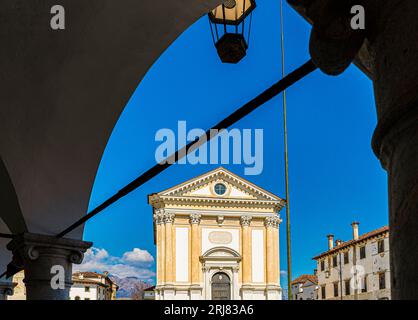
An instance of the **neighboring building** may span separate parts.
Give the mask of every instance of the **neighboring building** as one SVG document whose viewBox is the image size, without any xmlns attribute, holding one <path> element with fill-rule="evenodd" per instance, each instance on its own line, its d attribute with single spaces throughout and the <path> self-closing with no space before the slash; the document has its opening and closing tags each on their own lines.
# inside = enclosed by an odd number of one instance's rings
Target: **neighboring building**
<svg viewBox="0 0 418 320">
<path fill-rule="evenodd" d="M 70 290 L 70 300 L 116 300 L 116 294 L 118 287 L 113 281 L 109 278 L 108 273 L 101 274 L 94 272 L 77 272 L 73 274 L 73 284 Z"/>
<path fill-rule="evenodd" d="M 273 194 L 230 172 L 223 168 L 219 168 L 161 192 L 149 195 L 149 203 L 153 206 L 154 220 L 154 236 L 157 249 L 157 283 L 155 291 L 157 300 L 174 299 L 204 299 L 208 300 L 223 299 L 227 300 L 252 299 L 281 299 L 279 252 L 279 225 L 281 221 L 278 214 L 284 205 L 284 201 Z"/>
<path fill-rule="evenodd" d="M 328 250 L 313 258 L 317 263 L 319 292 L 318 293 L 318 299 L 324 300 L 339 299 L 361 299 L 365 300 L 390 299 L 391 295 L 390 284 L 389 241 L 389 228 L 386 226 L 359 236 L 358 229 L 359 222 L 352 223 L 353 231 L 353 239 L 345 242 L 337 240 L 334 247 L 334 235 L 328 235 Z"/>
<path fill-rule="evenodd" d="M 317 300 L 318 284 L 318 279 L 317 275 L 309 275 L 305 274 L 300 276 L 292 281 L 292 300 Z"/>
<path fill-rule="evenodd" d="M 108 273 L 101 274 L 93 272 L 75 272 L 72 277 L 73 285 L 70 289 L 70 300 L 116 300 L 116 293 L 119 287 L 109 278 Z M 14 275 L 13 282 L 17 284 L 14 290 L 13 295 L 8 297 L 8 300 L 26 300 L 26 288 L 23 281 L 24 277 L 24 270 Z"/>
<path fill-rule="evenodd" d="M 155 286 L 151 286 L 153 287 L 150 287 L 144 290 L 143 295 L 143 300 L 155 300 Z"/>
<path fill-rule="evenodd" d="M 13 294 L 14 295 L 8 296 L 8 300 L 26 300 L 26 289 L 25 285 L 23 281 L 24 277 L 24 271 L 20 271 L 13 276 L 13 278 L 12 282 L 17 284 L 16 285 L 14 289 Z"/>
</svg>

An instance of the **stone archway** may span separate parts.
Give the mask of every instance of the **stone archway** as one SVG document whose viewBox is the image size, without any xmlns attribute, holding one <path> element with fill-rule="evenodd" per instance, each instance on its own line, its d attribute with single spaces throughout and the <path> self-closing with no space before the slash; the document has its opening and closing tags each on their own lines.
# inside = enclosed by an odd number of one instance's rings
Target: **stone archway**
<svg viewBox="0 0 418 320">
<path fill-rule="evenodd" d="M 180 6 L 177 1 L 127 0 L 114 1 L 92 0 L 65 0 L 61 3 L 67 12 L 77 13 L 66 19 L 66 31 L 53 31 L 49 28 L 50 8 L 57 3 L 53 0 L 41 0 L 35 5 L 29 1 L 21 3 L 18 11 L 14 0 L 5 0 L 0 3 L 0 10 L 7 19 L 0 20 L 0 30 L 7 30 L 4 40 L 4 50 L 0 50 L 0 68 L 5 76 L 1 79 L 2 90 L 8 94 L 0 95 L 0 154 L 5 170 L 0 166 L 0 185 L 3 191 L 7 189 L 8 202 L 1 201 L 0 220 L 0 232 L 17 234 L 27 232 L 50 236 L 51 244 L 56 242 L 55 235 L 85 215 L 87 211 L 92 187 L 101 158 L 111 133 L 120 115 L 132 94 L 151 66 L 179 35 L 202 16 L 221 3 L 221 0 L 183 1 Z M 4 271 L 11 258 L 6 248 L 9 239 L 0 239 L 0 274 Z M 83 225 L 65 236 L 72 239 L 82 239 Z"/>
<path fill-rule="evenodd" d="M 202 265 L 204 276 L 204 287 L 203 291 L 205 300 L 214 300 L 212 286 L 214 280 L 218 281 L 225 280 L 225 278 L 221 279 L 216 279 L 217 275 L 225 275 L 229 280 L 229 300 L 240 300 L 240 287 L 238 277 L 239 267 L 241 259 L 241 255 L 233 249 L 225 247 L 214 247 L 203 254 L 200 258 Z"/>
</svg>

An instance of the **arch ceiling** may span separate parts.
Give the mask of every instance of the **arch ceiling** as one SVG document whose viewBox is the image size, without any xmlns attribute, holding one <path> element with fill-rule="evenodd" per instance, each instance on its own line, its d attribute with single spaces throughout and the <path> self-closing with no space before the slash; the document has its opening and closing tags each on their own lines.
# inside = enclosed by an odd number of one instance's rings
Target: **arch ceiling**
<svg viewBox="0 0 418 320">
<path fill-rule="evenodd" d="M 54 31 L 49 28 L 50 8 L 57 3 L 52 0 L 24 1 L 5 0 L 0 3 L 0 38 L 4 39 L 0 51 L 0 154 L 17 196 L 19 210 L 15 210 L 13 219 L 3 209 L 0 214 L 10 229 L 21 230 L 25 224 L 29 232 L 48 234 L 56 234 L 84 215 L 87 211 L 90 194 L 98 166 L 107 141 L 118 118 L 130 97 L 149 68 L 169 45 L 189 26 L 200 17 L 219 4 L 222 0 L 185 0 L 181 1 L 163 0 L 159 1 L 147 0 L 60 0 L 66 11 L 66 30 Z M 10 258 L 0 250 L 0 267 L 4 266 Z M 83 230 L 79 228 L 67 236 L 73 238 L 81 238 Z M 5 241 L 1 240 L 0 245 L 3 251 Z"/>
</svg>

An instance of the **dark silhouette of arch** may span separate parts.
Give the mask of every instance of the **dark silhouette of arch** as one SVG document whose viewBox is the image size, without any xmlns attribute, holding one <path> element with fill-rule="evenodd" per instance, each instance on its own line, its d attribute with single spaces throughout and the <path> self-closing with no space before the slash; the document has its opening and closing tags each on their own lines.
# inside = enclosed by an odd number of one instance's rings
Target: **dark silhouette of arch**
<svg viewBox="0 0 418 320">
<path fill-rule="evenodd" d="M 17 196 L 12 182 L 6 167 L 2 159 L 0 157 L 0 202 L 2 205 L 2 210 L 0 210 L 0 217 L 4 222 L 12 233 L 16 234 L 20 233 L 27 232 L 27 227 L 24 218 L 22 214 Z"/>
</svg>

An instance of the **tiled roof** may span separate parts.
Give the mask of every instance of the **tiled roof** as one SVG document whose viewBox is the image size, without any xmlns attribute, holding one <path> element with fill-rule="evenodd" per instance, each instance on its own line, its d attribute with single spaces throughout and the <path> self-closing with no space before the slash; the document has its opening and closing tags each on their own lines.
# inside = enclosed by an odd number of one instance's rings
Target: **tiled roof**
<svg viewBox="0 0 418 320">
<path fill-rule="evenodd" d="M 366 233 L 362 235 L 356 240 L 352 239 L 348 241 L 340 243 L 339 245 L 312 258 L 315 260 L 328 255 L 333 254 L 338 251 L 345 248 L 358 243 L 377 236 L 390 231 L 388 226 L 385 226 Z"/>
<path fill-rule="evenodd" d="M 316 275 L 313 275 L 305 274 L 300 276 L 291 282 L 291 284 L 295 284 L 304 283 L 307 281 L 311 281 L 311 282 L 316 284 L 318 283 L 318 279 Z"/>
<path fill-rule="evenodd" d="M 76 285 L 77 283 L 82 284 L 87 284 L 101 286 L 105 287 L 109 287 L 109 285 L 107 284 L 101 283 L 101 282 L 89 279 L 80 279 L 75 277 L 74 276 L 72 280 Z"/>
<path fill-rule="evenodd" d="M 86 271 L 82 272 L 78 271 L 72 274 L 73 281 L 82 282 L 86 282 L 90 281 L 97 282 L 101 281 L 101 279 L 105 279 L 105 281 L 109 283 L 105 285 L 107 286 L 112 284 L 116 284 L 110 278 L 108 274 L 102 274 L 95 272 L 90 271 Z"/>
<path fill-rule="evenodd" d="M 77 272 L 73 273 L 73 276 L 77 276 L 77 277 L 81 275 L 83 275 L 83 277 L 90 278 L 100 278 L 105 276 L 101 274 L 94 272 L 86 271 L 84 272 Z"/>
</svg>

